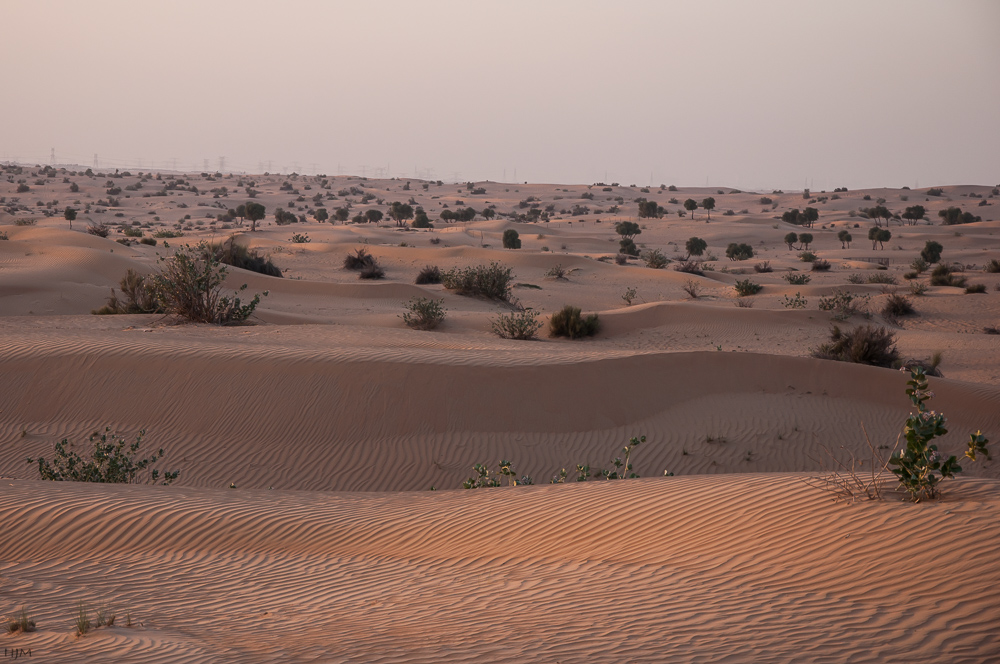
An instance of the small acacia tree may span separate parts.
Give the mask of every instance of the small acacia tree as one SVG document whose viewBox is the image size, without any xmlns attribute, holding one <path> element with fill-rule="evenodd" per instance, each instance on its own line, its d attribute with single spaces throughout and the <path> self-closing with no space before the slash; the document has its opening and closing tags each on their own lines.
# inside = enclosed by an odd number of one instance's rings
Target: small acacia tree
<svg viewBox="0 0 1000 664">
<path fill-rule="evenodd" d="M 936 263 L 940 260 L 943 249 L 942 245 L 936 241 L 928 240 L 925 245 L 920 254 L 921 258 L 928 263 Z"/>
<path fill-rule="evenodd" d="M 804 249 L 808 250 L 810 245 L 813 241 L 813 235 L 810 233 L 803 233 L 799 235 L 799 240 L 803 245 Z"/>
<path fill-rule="evenodd" d="M 912 225 L 914 225 L 925 217 L 926 211 L 924 206 L 918 205 L 907 207 L 901 217 L 906 220 Z"/>
<path fill-rule="evenodd" d="M 256 229 L 257 222 L 263 220 L 266 214 L 266 209 L 264 205 L 254 202 L 249 202 L 245 204 L 244 211 L 246 218 L 251 221 L 251 232 L 255 231 Z"/>
<path fill-rule="evenodd" d="M 64 219 L 69 222 L 69 228 L 72 229 L 72 223 L 77 217 L 77 211 L 70 207 L 66 207 L 64 211 Z"/>
<path fill-rule="evenodd" d="M 388 212 L 388 216 L 395 221 L 397 226 L 405 226 L 408 219 L 412 219 L 414 215 L 414 211 L 411 205 L 403 203 L 397 201 L 392 203 Z"/>
<path fill-rule="evenodd" d="M 891 231 L 876 226 L 869 229 L 868 237 L 873 243 L 873 250 L 876 249 L 876 244 L 879 248 L 884 250 L 884 243 L 890 240 L 892 236 Z"/>
<path fill-rule="evenodd" d="M 161 272 L 155 278 L 158 299 L 166 311 L 192 321 L 222 325 L 244 324 L 253 314 L 262 297 L 268 295 L 267 291 L 256 295 L 246 304 L 242 303 L 238 294 L 248 287 L 244 283 L 233 296 L 223 294 L 223 285 L 228 269 L 203 242 L 195 248 L 187 246 L 180 248 L 173 256 L 160 258 Z"/>
<path fill-rule="evenodd" d="M 799 237 L 797 233 L 793 232 L 788 232 L 784 237 L 784 241 L 787 245 L 789 250 L 793 250 L 793 245 L 799 241 Z"/>
<path fill-rule="evenodd" d="M 693 199 L 689 198 L 684 201 L 683 205 L 685 209 L 692 213 L 692 219 L 695 217 L 694 213 L 698 206 L 698 203 Z"/>
<path fill-rule="evenodd" d="M 642 232 L 637 222 L 623 221 L 621 222 L 617 222 L 614 227 L 615 232 L 620 235 L 624 239 L 632 239 Z"/>
<path fill-rule="evenodd" d="M 837 236 L 838 240 L 842 242 L 842 248 L 849 248 L 851 242 L 853 238 L 851 234 L 846 230 L 839 231 Z"/>
<path fill-rule="evenodd" d="M 707 243 L 704 239 L 697 237 L 691 237 L 686 241 L 685 248 L 687 252 L 687 257 L 696 256 L 702 256 L 707 248 Z"/>
<path fill-rule="evenodd" d="M 702 200 L 701 206 L 707 211 L 708 218 L 710 221 L 710 216 L 711 210 L 715 208 L 716 202 L 714 197 L 708 197 Z"/>
</svg>

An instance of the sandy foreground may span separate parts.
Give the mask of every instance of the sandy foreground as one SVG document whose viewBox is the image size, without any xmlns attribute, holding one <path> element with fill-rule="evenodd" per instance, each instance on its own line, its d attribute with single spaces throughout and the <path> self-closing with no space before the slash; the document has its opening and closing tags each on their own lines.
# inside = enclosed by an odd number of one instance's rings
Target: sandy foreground
<svg viewBox="0 0 1000 664">
<path fill-rule="evenodd" d="M 1000 445 L 1000 337 L 983 331 L 1000 325 L 1000 275 L 982 269 L 1000 254 L 1000 199 L 990 186 L 943 187 L 942 195 L 890 189 L 778 194 L 710 188 L 650 189 L 605 185 L 446 184 L 344 177 L 174 175 L 199 189 L 149 197 L 170 180 L 25 169 L 0 183 L 0 341 L 0 614 L 26 607 L 39 625 L 36 633 L 0 635 L 3 646 L 42 662 L 440 662 L 444 661 L 635 662 L 982 662 L 999 660 L 1000 462 L 968 463 L 940 501 L 914 505 L 891 493 L 884 502 L 837 502 L 812 481 L 851 453 L 868 459 L 866 439 L 891 449 L 910 410 L 904 372 L 810 358 L 835 321 L 817 303 L 840 288 L 871 297 L 872 322 L 891 326 L 905 358 L 942 357 L 932 406 L 950 418 L 941 449 L 954 454 L 977 428 Z M 187 325 L 158 315 L 93 316 L 129 267 L 148 273 L 179 244 L 231 236 L 271 257 L 284 279 L 231 269 L 228 285 L 268 292 L 251 327 Z M 599 314 L 603 328 L 593 340 L 503 341 L 490 332 L 490 320 L 511 307 L 413 283 L 425 264 L 446 269 L 494 261 L 514 268 L 518 302 L 547 316 L 568 303 Z M 182 472 L 169 487 L 41 482 L 25 457 L 50 454 L 64 436 L 79 442 L 106 425 L 130 435 L 145 427 L 147 446 L 166 450 L 160 466 Z M 943 257 L 986 293 L 938 285 L 915 297 L 903 275 L 928 239 L 943 244 Z M 397 228 L 394 223 L 318 223 L 311 212 L 353 204 L 351 215 L 412 198 L 436 224 L 432 230 Z M 630 436 L 648 436 L 632 457 L 639 481 L 547 484 L 561 468 L 607 467 Z M 888 222 L 893 238 L 878 250 L 865 238 L 873 222 L 856 214 L 881 199 L 892 212 L 923 204 L 930 222 Z M 474 463 L 495 464 L 507 458 L 537 486 L 464 491 Z M 614 262 L 621 220 L 641 223 L 636 243 L 675 260 L 663 270 Z M 441 223 L 441 210 L 491 206 L 503 214 L 553 206 L 548 223 L 499 219 Z M 409 330 L 399 317 L 413 297 L 443 298 L 448 318 L 433 332 Z M 249 186 L 269 213 L 257 232 L 215 216 L 246 201 Z M 689 236 L 705 238 L 712 268 L 699 277 L 673 270 Z M 341 267 L 345 254 L 363 245 L 386 270 L 386 279 L 368 283 Z M 113 609 L 117 624 L 76 637 L 74 622 L 80 604 Z M 833 266 L 814 273 L 782 240 L 789 231 L 814 234 L 810 249 Z M 878 311 L 892 290 L 910 297 L 918 315 L 887 321 Z M 142 230 L 145 238 L 179 224 L 183 237 L 123 246 L 119 223 Z M 783 211 L 810 206 L 820 211 L 811 230 L 780 221 Z M 746 278 L 765 286 L 750 307 L 738 307 L 732 284 Z M 983 217 L 978 223 L 944 226 L 936 213 L 953 205 Z M 657 201 L 668 213 L 661 219 L 637 219 L 637 196 Z M 756 257 L 735 263 L 724 257 L 729 242 L 751 243 Z M 710 197 L 717 208 L 679 217 L 683 200 Z M 279 205 L 308 221 L 277 227 L 272 214 Z M 523 248 L 505 251 L 500 235 L 517 229 Z M 113 227 L 108 239 L 86 233 L 89 221 Z M 61 214 L 67 204 L 81 211 L 71 230 Z M 792 269 L 812 277 L 805 286 L 786 283 Z M 866 282 L 871 274 L 893 275 L 897 286 Z M 570 271 L 563 280 L 545 274 L 558 264 Z M 846 228 L 854 238 L 849 249 L 836 236 Z M 798 293 L 805 308 L 784 306 Z M 766 260 L 774 272 L 753 271 Z"/>
</svg>

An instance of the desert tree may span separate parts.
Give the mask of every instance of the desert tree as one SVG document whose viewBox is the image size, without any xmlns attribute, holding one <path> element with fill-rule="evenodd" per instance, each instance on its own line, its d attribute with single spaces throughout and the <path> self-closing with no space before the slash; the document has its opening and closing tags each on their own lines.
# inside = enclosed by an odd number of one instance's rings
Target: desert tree
<svg viewBox="0 0 1000 664">
<path fill-rule="evenodd" d="M 803 244 L 804 249 L 808 250 L 810 245 L 813 241 L 813 235 L 809 233 L 801 233 L 798 239 Z"/>
<path fill-rule="evenodd" d="M 878 248 L 884 249 L 884 242 L 891 240 L 891 232 L 887 229 L 883 229 L 877 226 L 869 228 L 868 239 L 873 242 L 873 251 L 878 244 Z"/>
<path fill-rule="evenodd" d="M 888 220 L 892 218 L 892 214 L 884 205 L 878 205 L 868 210 L 868 216 L 876 221 L 876 227 L 881 226 L 881 221 L 884 219 L 888 227 Z"/>
<path fill-rule="evenodd" d="M 72 230 L 72 222 L 76 219 L 77 215 L 77 211 L 70 207 L 66 207 L 64 211 L 64 219 L 68 221 L 70 229 Z"/>
<path fill-rule="evenodd" d="M 240 204 L 235 208 L 234 213 L 234 217 L 239 217 L 240 221 L 238 224 L 241 228 L 246 216 L 246 204 Z"/>
<path fill-rule="evenodd" d="M 658 217 L 658 206 L 656 201 L 651 201 L 640 199 L 638 206 L 638 216 L 641 218 L 654 218 Z"/>
<path fill-rule="evenodd" d="M 496 216 L 496 212 L 493 208 L 487 207 L 482 210 L 481 215 L 485 219 L 489 220 Z"/>
<path fill-rule="evenodd" d="M 796 208 L 787 211 L 782 214 L 782 221 L 795 225 L 801 225 L 804 220 L 802 213 Z"/>
<path fill-rule="evenodd" d="M 246 219 L 251 220 L 251 232 L 255 231 L 257 222 L 264 219 L 266 212 L 265 206 L 259 203 L 253 202 L 247 202 L 244 209 Z"/>
<path fill-rule="evenodd" d="M 814 224 L 819 218 L 819 214 L 817 209 L 810 207 L 806 207 L 803 212 L 802 219 L 803 217 L 804 224 L 810 228 L 812 228 Z"/>
<path fill-rule="evenodd" d="M 685 248 L 687 252 L 687 258 L 694 256 L 702 256 L 707 248 L 707 243 L 704 239 L 697 237 L 691 237 L 686 241 Z"/>
<path fill-rule="evenodd" d="M 793 245 L 799 241 L 799 237 L 797 233 L 793 232 L 788 232 L 784 237 L 784 241 L 787 245 L 790 252 L 793 248 Z"/>
<path fill-rule="evenodd" d="M 710 216 L 711 210 L 715 208 L 716 201 L 715 201 L 714 197 L 708 197 L 702 200 L 701 206 L 707 211 L 708 218 L 710 221 Z"/>
<path fill-rule="evenodd" d="M 521 241 L 518 232 L 514 229 L 506 229 L 503 234 L 502 239 L 502 244 L 505 249 L 521 249 Z"/>
<path fill-rule="evenodd" d="M 914 225 L 925 217 L 926 211 L 924 206 L 918 205 L 907 207 L 901 216 L 908 221 L 910 225 Z"/>
<path fill-rule="evenodd" d="M 850 244 L 853 238 L 849 232 L 850 231 L 844 230 L 839 231 L 837 236 L 838 240 L 842 242 L 842 248 L 849 248 Z"/>
<path fill-rule="evenodd" d="M 642 233 L 638 223 L 629 221 L 623 221 L 621 222 L 617 222 L 614 227 L 615 232 L 620 235 L 624 239 L 632 239 L 637 235 Z"/>
<path fill-rule="evenodd" d="M 920 255 L 922 259 L 928 263 L 936 263 L 940 261 L 941 255 L 944 247 L 938 242 L 929 240 L 925 243 L 925 247 L 921 250 Z"/>
<path fill-rule="evenodd" d="M 381 211 L 374 208 L 370 208 L 364 212 L 364 218 L 367 223 L 376 223 L 382 220 L 384 215 Z"/>
<path fill-rule="evenodd" d="M 392 203 L 388 212 L 388 216 L 395 221 L 397 226 L 405 226 L 407 220 L 412 219 L 414 215 L 414 211 L 411 205 L 397 201 Z"/>
<path fill-rule="evenodd" d="M 410 226 L 413 228 L 431 228 L 433 227 L 425 210 L 421 207 L 416 207 L 414 214 L 414 219 Z"/>
<path fill-rule="evenodd" d="M 684 201 L 683 205 L 685 209 L 692 213 L 692 220 L 694 217 L 694 213 L 698 206 L 698 203 L 693 199 L 689 198 Z"/>
</svg>

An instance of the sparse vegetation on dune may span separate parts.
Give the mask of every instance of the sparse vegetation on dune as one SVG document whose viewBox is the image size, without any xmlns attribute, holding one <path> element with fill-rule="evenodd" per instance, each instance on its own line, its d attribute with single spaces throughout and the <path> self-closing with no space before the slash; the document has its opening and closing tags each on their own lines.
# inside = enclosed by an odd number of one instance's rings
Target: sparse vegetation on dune
<svg viewBox="0 0 1000 664">
<path fill-rule="evenodd" d="M 510 299 L 514 276 L 512 269 L 497 262 L 493 262 L 488 265 L 472 266 L 452 269 L 442 275 L 441 283 L 449 290 L 454 290 L 458 295 L 476 296 L 494 300 L 506 301 Z"/>
</svg>

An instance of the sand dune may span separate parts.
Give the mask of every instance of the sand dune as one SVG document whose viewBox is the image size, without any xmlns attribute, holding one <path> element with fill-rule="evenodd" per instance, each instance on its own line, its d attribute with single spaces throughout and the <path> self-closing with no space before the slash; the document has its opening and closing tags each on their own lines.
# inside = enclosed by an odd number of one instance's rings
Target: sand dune
<svg viewBox="0 0 1000 664">
<path fill-rule="evenodd" d="M 1000 611 L 992 586 L 1000 580 L 990 524 L 999 517 L 995 480 L 958 481 L 948 501 L 927 506 L 893 503 L 844 506 L 790 474 L 648 479 L 623 483 L 577 484 L 468 492 L 365 494 L 56 485 L 5 481 L 0 503 L 8 517 L 4 548 L 4 577 L 11 600 L 29 602 L 44 628 L 19 640 L 55 663 L 107 658 L 117 661 L 286 661 L 290 659 L 355 662 L 525 661 L 809 661 L 985 662 L 996 656 L 1000 642 L 981 625 Z M 130 608 L 142 628 L 103 628 L 81 640 L 68 635 L 76 600 Z M 933 566 L 913 566 L 913 560 L 932 560 Z"/>
<path fill-rule="evenodd" d="M 1000 659 L 995 592 L 1000 469 L 995 460 L 969 464 L 941 501 L 912 505 L 893 493 L 883 502 L 847 504 L 806 483 L 852 454 L 869 459 L 865 431 L 886 455 L 910 410 L 903 372 L 810 358 L 833 326 L 889 325 L 905 358 L 943 354 L 932 406 L 950 419 L 941 450 L 959 453 L 970 431 L 1000 438 L 1000 345 L 983 328 L 1000 324 L 1000 275 L 981 269 L 1000 252 L 990 187 L 947 187 L 935 198 L 920 190 L 869 189 L 816 198 L 712 188 L 655 189 L 479 183 L 488 193 L 418 181 L 258 176 L 254 185 L 270 214 L 280 204 L 307 219 L 286 227 L 266 219 L 255 233 L 223 213 L 239 203 L 239 176 L 188 176 L 205 193 L 226 180 L 232 193 L 213 198 L 181 189 L 104 204 L 106 178 L 76 174 L 81 215 L 71 231 L 51 205 L 28 205 L 11 194 L 0 220 L 0 397 L 0 511 L 0 613 L 25 605 L 40 625 L 37 633 L 0 635 L 5 647 L 32 648 L 32 659 L 49 662 L 440 662 L 444 661 L 649 662 L 982 662 Z M 158 315 L 92 316 L 129 268 L 148 273 L 178 245 L 230 237 L 272 258 L 284 279 L 231 268 L 225 286 L 267 292 L 251 327 L 189 325 Z M 160 467 L 182 471 L 172 487 L 47 483 L 24 461 L 107 425 L 129 436 L 145 427 L 147 449 L 165 449 Z M 489 330 L 496 316 L 525 306 L 544 322 L 566 303 L 600 315 L 601 331 L 591 339 L 502 340 Z M 427 264 L 445 270 L 496 261 L 512 269 L 513 303 L 466 297 L 413 280 Z M 706 239 L 703 276 L 611 259 L 619 248 L 616 221 L 638 221 L 640 247 L 682 261 L 688 237 Z M 314 208 L 351 206 L 351 214 L 408 199 L 426 209 L 436 228 L 417 231 L 385 224 L 318 224 Z M 647 435 L 632 459 L 639 481 L 547 484 L 561 468 L 608 467 L 630 436 Z M 928 239 L 944 244 L 943 261 L 986 289 L 981 295 L 905 275 Z M 881 199 L 895 211 L 915 202 L 927 206 L 928 221 L 912 227 L 893 220 L 886 250 L 871 248 L 861 210 Z M 458 491 L 476 463 L 494 465 L 504 458 L 537 486 Z M 400 319 L 408 300 L 441 299 L 448 317 L 434 332 L 411 331 Z M 79 602 L 116 607 L 117 624 L 76 638 L 72 620 Z M 869 317 L 838 321 L 818 303 L 842 289 L 869 300 Z M 363 246 L 385 269 L 387 279 L 369 284 L 342 266 L 345 254 Z M 812 233 L 812 249 L 832 267 L 817 272 L 783 241 L 789 231 Z M 442 224 L 440 212 L 470 205 L 506 215 L 489 221 Z M 936 224 L 937 212 L 951 204 L 972 210 L 985 220 L 957 228 Z M 35 173 L 31 198 L 66 199 L 66 182 Z M 810 230 L 780 220 L 784 210 L 818 206 L 821 220 Z M 891 293 L 908 295 L 917 313 L 897 319 L 880 312 Z M 716 196 L 716 211 L 680 215 L 680 200 Z M 663 218 L 635 219 L 638 194 L 666 208 Z M 752 261 L 730 261 L 724 255 L 730 241 L 753 245 Z M 764 287 L 756 297 L 738 299 L 732 285 L 747 278 Z M 161 236 L 154 247 L 128 241 L 125 230 Z M 88 220 L 110 225 L 109 239 L 86 233 Z M 522 249 L 502 249 L 502 233 L 518 231 Z M 533 223 L 514 216 L 533 209 L 550 219 Z M 843 229 L 855 235 L 851 248 L 836 238 Z M 924 295 L 910 295 L 910 282 L 928 286 Z M 164 186 L 152 176 L 136 192 Z M 141 626 L 123 627 L 126 609 Z"/>
</svg>

